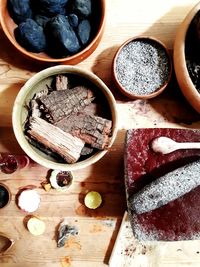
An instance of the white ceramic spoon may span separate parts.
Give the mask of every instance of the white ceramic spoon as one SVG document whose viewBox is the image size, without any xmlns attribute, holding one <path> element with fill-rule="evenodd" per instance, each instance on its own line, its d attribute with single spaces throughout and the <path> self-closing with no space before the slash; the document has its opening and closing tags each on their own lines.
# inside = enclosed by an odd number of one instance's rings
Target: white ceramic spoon
<svg viewBox="0 0 200 267">
<path fill-rule="evenodd" d="M 188 142 L 180 143 L 173 140 L 167 137 L 161 136 L 162 137 L 158 137 L 154 139 L 153 139 L 150 145 L 154 152 L 158 153 L 167 154 L 173 152 L 177 150 L 184 149 L 200 149 L 200 142 Z"/>
</svg>

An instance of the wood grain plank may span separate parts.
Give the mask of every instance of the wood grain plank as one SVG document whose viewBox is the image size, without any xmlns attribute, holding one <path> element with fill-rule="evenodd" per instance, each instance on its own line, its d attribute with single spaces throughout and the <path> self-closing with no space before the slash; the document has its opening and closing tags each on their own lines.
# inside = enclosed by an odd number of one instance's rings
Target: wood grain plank
<svg viewBox="0 0 200 267">
<path fill-rule="evenodd" d="M 113 217 L 99 219 L 98 222 L 94 219 L 90 218 L 75 218 L 67 216 L 68 223 L 77 227 L 79 234 L 75 237 L 70 237 L 63 248 L 57 248 L 56 237 L 56 230 L 58 225 L 63 217 L 41 217 L 46 223 L 46 232 L 41 236 L 36 237 L 31 235 L 26 229 L 24 225 L 24 217 L 15 217 L 15 222 L 6 216 L 4 218 L 0 218 L 1 231 L 11 234 L 9 229 L 12 229 L 12 236 L 15 242 L 12 248 L 8 251 L 4 257 L 0 257 L 2 267 L 2 262 L 7 266 L 14 266 L 15 263 L 27 266 L 30 263 L 36 266 L 47 266 L 45 265 L 55 266 L 50 263 L 58 263 L 54 265 L 59 266 L 65 257 L 70 257 L 72 263 L 75 258 L 75 265 L 79 263 L 86 265 L 90 262 L 91 266 L 96 263 L 101 262 L 104 257 L 104 253 L 107 249 L 107 243 L 101 244 L 101 240 L 105 240 L 109 241 L 112 237 L 112 232 L 118 230 L 119 224 L 118 219 Z M 7 221 L 5 225 L 5 220 Z"/>
<path fill-rule="evenodd" d="M 47 193 L 40 188 L 40 182 L 44 180 L 49 170 L 33 163 L 26 169 L 11 175 L 0 174 L 0 180 L 8 185 L 12 192 L 12 200 L 8 208 L 0 211 L 0 230 L 11 234 L 17 240 L 11 251 L 0 257 L 0 267 L 47 267 L 66 267 L 68 262 L 68 266 L 97 267 L 105 266 L 108 261 L 124 210 L 126 206 L 123 181 L 123 155 L 125 130 L 137 127 L 181 127 L 200 128 L 200 117 L 189 106 L 179 92 L 176 82 L 172 82 L 163 94 L 155 99 L 144 101 L 139 100 L 131 101 L 122 96 L 113 83 L 111 70 L 113 57 L 120 44 L 130 37 L 142 34 L 157 37 L 167 45 L 172 50 L 175 36 L 178 27 L 190 9 L 196 4 L 199 0 L 173 0 L 165 1 L 129 0 L 124 1 L 112 0 L 106 1 L 107 7 L 107 20 L 103 39 L 94 53 L 87 59 L 77 65 L 95 73 L 106 83 L 113 93 L 117 101 L 120 129 L 115 144 L 103 159 L 90 167 L 74 172 L 74 183 L 66 194 L 51 191 Z M 11 126 L 12 107 L 17 93 L 26 81 L 35 73 L 49 66 L 48 64 L 39 64 L 25 58 L 16 51 L 6 38 L 0 28 L 0 89 L 0 152 L 23 153 L 14 136 Z M 14 202 L 19 188 L 30 184 L 36 186 L 38 191 L 41 195 L 41 205 L 36 214 L 40 216 L 45 220 L 47 227 L 45 234 L 39 237 L 32 237 L 23 224 L 26 214 L 19 210 Z M 164 248 L 158 253 L 156 249 L 152 249 L 152 254 L 147 254 L 145 259 L 150 260 L 151 255 L 162 259 L 158 264 L 154 262 L 153 267 L 173 266 L 199 266 L 195 258 L 190 258 L 199 246 L 198 242 L 189 244 L 176 242 L 176 247 L 173 243 L 163 244 Z M 66 217 L 80 229 L 80 233 L 77 238 L 69 247 L 58 250 L 54 238 L 54 232 L 57 225 L 63 217 Z M 96 190 L 102 193 L 104 202 L 101 208 L 94 211 L 86 209 L 83 204 L 84 195 L 90 190 Z M 134 266 L 139 267 L 141 263 L 140 258 Z"/>
<path fill-rule="evenodd" d="M 190 241 L 168 242 L 139 242 L 133 238 L 131 226 L 129 221 L 127 211 L 123 217 L 123 221 L 122 221 L 116 241 L 110 258 L 109 265 L 111 267 L 150 267 L 154 267 L 179 266 L 177 267 L 189 266 L 196 267 L 200 265 L 200 240 Z"/>
</svg>

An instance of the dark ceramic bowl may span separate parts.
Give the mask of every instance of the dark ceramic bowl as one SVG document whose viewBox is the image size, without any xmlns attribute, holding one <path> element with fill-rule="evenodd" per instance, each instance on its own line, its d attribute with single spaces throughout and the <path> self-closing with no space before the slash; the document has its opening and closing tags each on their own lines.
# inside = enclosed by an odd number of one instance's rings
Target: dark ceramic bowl
<svg viewBox="0 0 200 267">
<path fill-rule="evenodd" d="M 25 56 L 32 59 L 39 61 L 53 63 L 61 63 L 65 64 L 74 65 L 82 61 L 86 58 L 92 54 L 99 44 L 102 37 L 105 24 L 105 16 L 106 8 L 105 6 L 106 0 L 95 0 L 95 14 L 95 23 L 97 26 L 92 38 L 88 45 L 84 49 L 77 53 L 73 55 L 67 57 L 61 58 L 53 58 L 43 52 L 39 53 L 33 53 L 26 50 L 26 49 L 19 45 L 14 36 L 14 31 L 17 26 L 11 17 L 8 11 L 7 6 L 7 0 L 1 0 L 0 9 L 0 20 L 2 28 L 5 34 L 10 41 L 15 47 L 15 48 Z"/>
<path fill-rule="evenodd" d="M 113 70 L 112 68 L 113 78 L 116 85 L 123 94 L 132 99 L 148 99 L 153 98 L 162 93 L 168 84 L 171 78 L 172 70 L 172 65 L 170 56 L 168 51 L 164 44 L 156 39 L 151 37 L 141 36 L 137 36 L 139 37 L 135 37 L 128 40 L 120 46 L 114 57 L 113 62 Z M 132 90 L 128 90 L 126 86 L 123 84 L 122 75 L 120 74 L 121 75 L 120 79 L 117 69 L 118 69 L 120 64 L 118 60 L 122 52 L 126 50 L 129 45 L 135 42 L 140 42 L 146 44 L 151 44 L 160 49 L 164 54 L 166 58 L 167 62 L 166 62 L 168 70 L 166 77 L 161 86 L 157 87 L 151 92 L 145 92 L 146 88 L 139 88 L 138 86 L 138 91 L 137 93 Z M 122 70 L 121 73 L 126 76 L 126 79 L 128 79 L 127 72 L 128 71 L 126 70 L 130 71 L 130 77 L 135 77 L 134 76 L 133 72 L 133 68 L 129 68 L 129 70 L 126 67 L 131 59 L 129 58 L 134 58 L 134 56 L 129 54 L 125 55 L 124 53 L 123 57 L 124 65 Z M 148 68 L 147 72 L 149 70 L 148 65 L 143 64 L 145 65 L 143 66 Z M 137 68 L 136 71 L 134 72 L 137 72 Z M 145 71 L 144 74 L 145 76 Z"/>
</svg>

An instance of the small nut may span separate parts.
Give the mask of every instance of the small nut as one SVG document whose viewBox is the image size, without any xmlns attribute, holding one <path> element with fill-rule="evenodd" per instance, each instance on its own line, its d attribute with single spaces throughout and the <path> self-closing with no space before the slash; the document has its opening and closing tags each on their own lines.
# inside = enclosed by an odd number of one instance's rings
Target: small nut
<svg viewBox="0 0 200 267">
<path fill-rule="evenodd" d="M 49 192 L 50 191 L 52 187 L 51 184 L 45 181 L 46 182 L 42 182 L 41 184 L 42 186 L 45 190 L 45 191 Z"/>
</svg>

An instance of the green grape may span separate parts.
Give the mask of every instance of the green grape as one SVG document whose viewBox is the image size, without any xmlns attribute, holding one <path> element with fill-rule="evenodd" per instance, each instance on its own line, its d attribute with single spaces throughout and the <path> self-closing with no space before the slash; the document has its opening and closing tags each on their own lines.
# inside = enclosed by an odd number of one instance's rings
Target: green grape
<svg viewBox="0 0 200 267">
<path fill-rule="evenodd" d="M 86 206 L 87 207 L 91 209 L 95 209 L 99 207 L 101 205 L 102 201 L 101 195 L 97 192 L 95 191 L 91 191 L 87 193 L 85 197 L 84 202 Z"/>
</svg>

